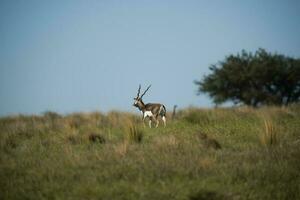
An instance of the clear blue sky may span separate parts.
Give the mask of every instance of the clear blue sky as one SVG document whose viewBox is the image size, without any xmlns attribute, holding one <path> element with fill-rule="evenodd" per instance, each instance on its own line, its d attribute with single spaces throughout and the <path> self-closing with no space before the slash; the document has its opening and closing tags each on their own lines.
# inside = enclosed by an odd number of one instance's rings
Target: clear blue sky
<svg viewBox="0 0 300 200">
<path fill-rule="evenodd" d="M 27 114 L 38 113 L 49 110 L 61 113 L 84 111 L 108 111 L 114 109 L 137 112 L 132 105 L 139 83 L 145 87 L 152 83 L 152 87 L 144 98 L 144 102 L 163 102 L 170 111 L 175 103 L 181 108 L 191 105 L 205 107 L 211 106 L 210 99 L 204 95 L 196 96 L 196 87 L 193 82 L 207 74 L 209 65 L 224 59 L 226 55 L 239 53 L 242 49 L 253 52 L 260 47 L 272 52 L 276 52 L 295 57 L 300 57 L 300 0 L 250 0 L 246 1 L 230 0 L 185 1 L 141 0 L 132 1 L 70 0 L 45 1 L 35 0 L 0 0 L 0 115 L 22 113 Z"/>
</svg>

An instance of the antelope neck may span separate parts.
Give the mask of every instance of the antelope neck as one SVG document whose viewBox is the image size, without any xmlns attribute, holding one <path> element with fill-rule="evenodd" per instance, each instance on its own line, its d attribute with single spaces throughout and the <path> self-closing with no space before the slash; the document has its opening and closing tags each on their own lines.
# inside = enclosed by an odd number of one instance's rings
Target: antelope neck
<svg viewBox="0 0 300 200">
<path fill-rule="evenodd" d="M 143 112 L 147 111 L 146 110 L 146 107 L 143 101 L 141 100 L 139 101 L 141 102 L 138 106 L 139 110 Z"/>
</svg>

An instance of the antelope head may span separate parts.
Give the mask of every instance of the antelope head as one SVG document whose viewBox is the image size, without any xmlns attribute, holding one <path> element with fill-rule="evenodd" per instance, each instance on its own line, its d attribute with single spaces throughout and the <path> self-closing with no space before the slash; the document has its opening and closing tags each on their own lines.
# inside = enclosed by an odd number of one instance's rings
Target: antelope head
<svg viewBox="0 0 300 200">
<path fill-rule="evenodd" d="M 132 105 L 140 109 L 141 111 L 145 105 L 143 101 L 142 102 L 142 97 L 144 96 L 151 86 L 150 84 L 141 96 L 140 95 L 141 85 L 139 85 L 138 94 L 137 92 L 137 97 L 133 98 L 134 100 L 134 104 Z"/>
</svg>

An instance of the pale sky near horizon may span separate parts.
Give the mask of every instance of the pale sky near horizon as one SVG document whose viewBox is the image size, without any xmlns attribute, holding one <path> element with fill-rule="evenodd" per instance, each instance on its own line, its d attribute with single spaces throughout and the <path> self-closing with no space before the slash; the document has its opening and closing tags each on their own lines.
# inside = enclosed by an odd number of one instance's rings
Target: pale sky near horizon
<svg viewBox="0 0 300 200">
<path fill-rule="evenodd" d="M 261 47 L 271 52 L 275 52 L 294 57 L 300 57 L 300 0 L 247 0 L 243 1 L 231 0 L 167 1 L 159 0 L 113 1 L 91 0 L 87 1 L 79 0 L 0 0 L 0 116 L 11 114 L 39 114 L 45 111 L 52 111 L 62 113 L 117 110 L 138 112 L 132 105 L 140 82 L 145 89 L 151 83 L 151 88 L 144 98 L 144 102 L 163 102 L 170 111 L 175 103 L 181 108 L 192 106 L 208 107 L 212 106 L 211 100 L 205 95 L 196 96 L 197 86 L 192 82 L 209 73 L 208 66 L 222 60 L 229 54 L 236 54 L 243 49 L 253 52 Z"/>
</svg>

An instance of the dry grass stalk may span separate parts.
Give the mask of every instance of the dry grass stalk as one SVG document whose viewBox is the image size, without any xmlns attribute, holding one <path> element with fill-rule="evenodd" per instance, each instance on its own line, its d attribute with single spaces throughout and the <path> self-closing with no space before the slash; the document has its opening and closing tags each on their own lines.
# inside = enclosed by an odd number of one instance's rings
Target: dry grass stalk
<svg viewBox="0 0 300 200">
<path fill-rule="evenodd" d="M 132 123 L 132 121 L 128 120 L 127 124 L 125 126 L 125 132 L 127 141 L 139 143 L 141 143 L 144 135 L 143 131 L 139 127 Z"/>
<path fill-rule="evenodd" d="M 263 132 L 260 139 L 261 139 L 261 143 L 265 146 L 272 146 L 278 144 L 279 140 L 279 133 L 278 129 L 274 123 L 270 120 L 265 119 L 264 122 L 264 127 Z"/>
</svg>

